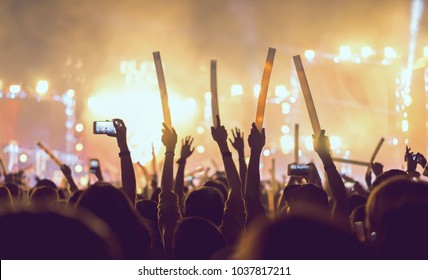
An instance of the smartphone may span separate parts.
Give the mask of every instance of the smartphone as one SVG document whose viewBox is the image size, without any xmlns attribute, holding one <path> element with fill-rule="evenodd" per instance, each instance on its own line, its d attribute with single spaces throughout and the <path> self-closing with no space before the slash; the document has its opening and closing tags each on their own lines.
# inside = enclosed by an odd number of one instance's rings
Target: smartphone
<svg viewBox="0 0 428 280">
<path fill-rule="evenodd" d="M 311 169 L 310 165 L 304 164 L 289 164 L 288 167 L 288 175 L 291 176 L 309 176 L 310 174 Z"/>
<path fill-rule="evenodd" d="M 90 159 L 90 165 L 89 163 L 90 168 L 90 172 L 93 173 L 94 173 L 97 171 L 95 170 L 99 168 L 99 160 L 97 159 Z"/>
<path fill-rule="evenodd" d="M 93 133 L 96 134 L 103 134 L 116 135 L 116 130 L 112 121 L 94 121 L 93 124 Z"/>
</svg>

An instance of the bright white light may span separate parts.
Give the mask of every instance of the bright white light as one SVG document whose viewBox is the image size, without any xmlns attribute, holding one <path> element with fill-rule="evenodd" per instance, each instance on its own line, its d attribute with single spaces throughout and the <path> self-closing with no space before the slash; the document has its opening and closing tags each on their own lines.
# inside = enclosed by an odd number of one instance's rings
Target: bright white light
<svg viewBox="0 0 428 280">
<path fill-rule="evenodd" d="M 261 86 L 259 85 L 255 85 L 253 91 L 254 96 L 257 98 L 259 97 Z"/>
<path fill-rule="evenodd" d="M 83 176 L 79 178 L 79 184 L 82 186 L 87 186 L 89 181 L 89 177 L 87 176 Z"/>
<path fill-rule="evenodd" d="M 83 170 L 83 166 L 80 164 L 76 164 L 74 167 L 74 171 L 77 173 L 81 173 Z"/>
<path fill-rule="evenodd" d="M 66 92 L 67 96 L 71 97 L 74 97 L 75 93 L 76 92 L 72 89 L 70 89 Z"/>
<path fill-rule="evenodd" d="M 291 105 L 287 102 L 283 102 L 285 103 L 282 103 L 281 108 L 282 106 L 282 113 L 285 114 L 289 114 L 291 109 Z"/>
<path fill-rule="evenodd" d="M 424 54 L 424 57 L 428 58 L 428 46 L 425 46 L 423 50 Z"/>
<path fill-rule="evenodd" d="M 350 60 L 352 57 L 352 52 L 350 47 L 348 46 L 342 45 L 344 46 L 340 46 L 339 50 L 339 54 L 340 60 Z"/>
<path fill-rule="evenodd" d="M 397 54 L 395 50 L 391 47 L 386 47 L 384 50 L 384 54 L 385 58 L 390 59 L 395 59 L 397 56 Z"/>
<path fill-rule="evenodd" d="M 291 98 L 290 96 L 290 101 L 291 103 L 295 103 L 296 101 L 296 97 L 292 96 Z"/>
<path fill-rule="evenodd" d="M 15 94 L 19 93 L 21 90 L 21 86 L 19 85 L 11 85 L 9 88 L 10 93 Z"/>
<path fill-rule="evenodd" d="M 290 131 L 290 129 L 288 125 L 284 125 L 281 127 L 281 131 L 285 134 L 288 134 Z"/>
<path fill-rule="evenodd" d="M 196 147 L 196 151 L 201 154 L 205 152 L 206 149 L 205 148 L 203 145 L 199 145 Z"/>
<path fill-rule="evenodd" d="M 287 98 L 285 97 L 289 96 L 289 92 L 285 86 L 283 85 L 279 85 L 275 87 L 275 95 L 278 97 L 283 98 Z"/>
<path fill-rule="evenodd" d="M 314 150 L 313 143 L 313 141 L 312 136 L 308 136 L 304 139 L 304 143 L 307 150 L 312 151 Z"/>
<path fill-rule="evenodd" d="M 345 156 L 349 156 L 350 155 L 350 151 L 349 150 L 345 150 Z"/>
<path fill-rule="evenodd" d="M 330 139 L 330 146 L 331 150 L 337 150 L 341 148 L 342 144 L 342 139 L 340 137 L 336 136 L 332 136 L 328 139 Z"/>
<path fill-rule="evenodd" d="M 41 81 L 38 81 L 36 88 L 36 92 L 41 95 L 42 95 L 48 92 L 49 86 L 48 81 L 44 80 L 39 80 Z"/>
<path fill-rule="evenodd" d="M 269 149 L 265 149 L 263 152 L 263 155 L 266 157 L 268 157 L 271 153 Z"/>
<path fill-rule="evenodd" d="M 196 130 L 197 133 L 199 134 L 203 134 L 205 132 L 205 128 L 201 126 L 198 126 Z"/>
<path fill-rule="evenodd" d="M 313 50 L 306 50 L 304 54 L 306 58 L 308 61 L 312 61 L 315 57 L 315 51 Z"/>
<path fill-rule="evenodd" d="M 78 152 L 82 151 L 83 149 L 83 144 L 81 143 L 77 143 L 75 146 L 75 150 Z"/>
<path fill-rule="evenodd" d="M 359 64 L 361 63 L 361 58 L 359 57 L 357 57 L 354 59 L 354 63 Z"/>
<path fill-rule="evenodd" d="M 361 49 L 361 56 L 365 58 L 366 58 L 374 54 L 374 52 L 371 47 L 367 46 L 363 46 Z"/>
<path fill-rule="evenodd" d="M 81 123 L 77 123 L 75 126 L 75 131 L 78 132 L 82 132 L 84 128 L 83 124 Z"/>
<path fill-rule="evenodd" d="M 409 142 L 409 139 L 407 137 L 404 141 L 407 146 Z"/>
<path fill-rule="evenodd" d="M 27 162 L 28 158 L 28 155 L 24 153 L 23 153 L 19 155 L 19 161 L 23 163 Z"/>
<path fill-rule="evenodd" d="M 231 95 L 234 96 L 239 96 L 243 94 L 243 87 L 241 85 L 235 84 L 231 86 Z"/>
<path fill-rule="evenodd" d="M 294 148 L 294 140 L 292 136 L 288 135 L 282 135 L 280 139 L 281 149 L 282 147 L 283 152 L 288 151 L 288 152 Z"/>
<path fill-rule="evenodd" d="M 402 130 L 403 132 L 407 132 L 409 128 L 409 125 L 408 120 L 404 119 L 403 121 L 402 119 Z"/>
<path fill-rule="evenodd" d="M 410 106 L 413 100 L 411 96 L 409 95 L 404 95 L 403 100 L 404 98 L 404 105 L 406 106 Z"/>
<path fill-rule="evenodd" d="M 394 146 L 395 144 L 395 146 L 398 145 L 398 139 L 397 138 L 393 138 L 392 142 Z"/>
</svg>

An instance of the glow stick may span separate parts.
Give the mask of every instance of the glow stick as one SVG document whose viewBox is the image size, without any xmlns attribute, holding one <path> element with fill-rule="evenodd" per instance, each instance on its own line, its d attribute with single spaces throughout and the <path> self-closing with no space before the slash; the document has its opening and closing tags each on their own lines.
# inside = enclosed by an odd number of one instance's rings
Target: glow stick
<svg viewBox="0 0 428 280">
<path fill-rule="evenodd" d="M 210 84 L 211 98 L 212 116 L 214 128 L 215 127 L 219 126 L 218 125 L 216 116 L 219 115 L 218 93 L 217 88 L 217 61 L 215 60 L 211 60 L 210 64 Z"/>
<path fill-rule="evenodd" d="M 261 83 L 260 92 L 258 99 L 258 103 L 256 117 L 255 124 L 257 128 L 261 133 L 263 126 L 264 115 L 266 102 L 269 83 L 270 77 L 272 70 L 275 53 L 276 49 L 272 48 L 269 48 L 266 61 L 265 64 Z"/>
<path fill-rule="evenodd" d="M 335 161 L 345 163 L 357 165 L 368 166 L 370 166 L 370 163 L 368 162 L 366 162 L 354 160 L 339 158 L 332 158 L 334 162 Z"/>
<path fill-rule="evenodd" d="M 6 176 L 8 173 L 3 161 L 1 157 L 0 158 L 0 166 L 2 170 L 3 175 Z"/>
<path fill-rule="evenodd" d="M 168 97 L 163 68 L 161 59 L 160 54 L 159 52 L 153 52 L 154 61 L 156 70 L 160 93 L 162 104 L 163 113 L 164 121 L 167 127 L 170 129 L 172 128 L 171 118 L 169 106 L 168 101 Z"/>
<path fill-rule="evenodd" d="M 45 145 L 40 142 L 35 143 L 43 150 L 44 150 L 47 155 L 59 166 L 61 167 L 64 164 L 54 155 L 53 154 Z"/>
<path fill-rule="evenodd" d="M 384 141 L 384 138 L 381 138 L 380 141 L 379 141 L 377 146 L 370 159 L 370 164 L 373 164 L 374 160 L 380 149 Z"/>
<path fill-rule="evenodd" d="M 295 148 L 294 153 L 295 163 L 298 164 L 299 162 L 299 124 L 295 124 L 294 141 L 294 146 Z"/>
<path fill-rule="evenodd" d="M 295 56 L 293 56 L 294 63 L 302 90 L 302 91 L 309 116 L 314 134 L 315 136 L 320 135 L 321 129 L 319 121 L 314 103 L 307 79 L 305 73 L 302 62 L 299 54 Z"/>
</svg>

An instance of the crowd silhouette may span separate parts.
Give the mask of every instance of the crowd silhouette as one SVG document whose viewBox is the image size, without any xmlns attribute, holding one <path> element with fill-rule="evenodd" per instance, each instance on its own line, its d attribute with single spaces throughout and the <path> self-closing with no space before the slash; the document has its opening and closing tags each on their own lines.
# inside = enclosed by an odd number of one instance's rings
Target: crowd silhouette
<svg viewBox="0 0 428 280">
<path fill-rule="evenodd" d="M 374 259 L 428 259 L 428 185 L 417 171 L 418 165 L 424 169 L 427 164 L 425 157 L 406 148 L 405 155 L 407 170 L 383 170 L 382 163 L 373 163 L 367 171 L 365 185 L 339 173 L 331 156 L 329 140 L 324 131 L 313 137 L 314 149 L 322 163 L 326 179 L 323 184 L 315 164 L 309 163 L 309 175 L 291 176 L 286 184 L 278 187 L 273 196 L 274 207 L 269 207 L 269 198 L 260 176 L 260 158 L 266 139 L 265 129 L 259 131 L 253 122 L 247 140 L 239 128 L 232 129 L 230 136 L 217 114 L 217 126 L 211 128 L 211 133 L 223 162 L 224 170 L 204 179 L 200 186 L 190 186 L 185 180 L 185 168 L 194 151 L 193 138 L 187 135 L 182 139 L 180 152 L 176 148 L 179 138 L 174 128 L 163 125 L 162 138 L 165 154 L 162 172 L 159 183 L 157 174 L 152 174 L 142 195 L 136 193 L 136 178 L 127 141 L 126 124 L 120 119 L 112 120 L 117 133 L 111 136 L 117 139 L 121 173 L 121 187 L 104 181 L 99 166 L 95 173 L 98 181 L 80 191 L 67 164 L 60 167 L 68 183 L 67 188 L 60 188 L 48 178 L 40 179 L 35 186 L 24 186 L 16 174 L 2 174 L 0 190 L 0 259 L 183 259 L 188 260 L 225 259 L 342 259 L 351 260 Z M 229 145 L 238 153 L 239 165 L 235 165 Z M 245 160 L 244 145 L 250 148 L 248 167 Z M 345 181 L 354 183 L 353 190 L 345 188 Z"/>
</svg>

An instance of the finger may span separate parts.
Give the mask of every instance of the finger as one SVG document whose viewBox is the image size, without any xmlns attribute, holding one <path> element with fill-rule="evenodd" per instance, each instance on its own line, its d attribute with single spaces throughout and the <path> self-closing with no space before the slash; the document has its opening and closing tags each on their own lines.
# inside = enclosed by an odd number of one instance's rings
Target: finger
<svg viewBox="0 0 428 280">
<path fill-rule="evenodd" d="M 194 137 L 190 138 L 189 146 L 191 146 L 193 144 L 194 138 L 192 138 Z"/>
<path fill-rule="evenodd" d="M 191 148 L 190 154 L 192 154 L 194 152 L 195 148 L 193 148 L 192 150 Z"/>
<path fill-rule="evenodd" d="M 216 116 L 218 127 L 222 126 L 221 125 L 221 123 L 219 115 L 217 114 Z"/>
<path fill-rule="evenodd" d="M 232 146 L 234 145 L 234 144 L 230 138 L 228 138 L 228 139 Z"/>
<path fill-rule="evenodd" d="M 237 137 L 233 129 L 231 129 L 232 135 L 235 140 Z"/>
</svg>

